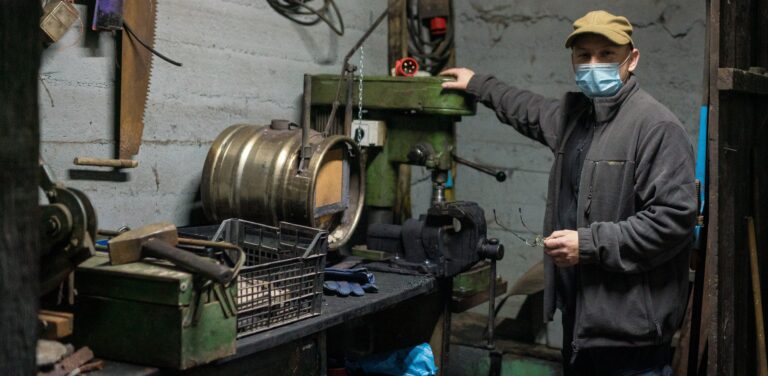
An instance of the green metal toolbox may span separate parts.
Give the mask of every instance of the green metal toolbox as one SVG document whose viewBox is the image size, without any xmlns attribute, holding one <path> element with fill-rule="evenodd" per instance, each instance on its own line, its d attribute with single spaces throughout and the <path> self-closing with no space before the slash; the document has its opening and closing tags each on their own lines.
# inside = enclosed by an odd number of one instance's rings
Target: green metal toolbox
<svg viewBox="0 0 768 376">
<path fill-rule="evenodd" d="M 74 334 L 76 343 L 89 346 L 98 357 L 160 367 L 184 369 L 236 354 L 236 312 L 232 298 L 236 293 L 234 284 L 227 289 L 197 288 L 191 274 L 163 261 L 151 260 L 116 266 L 109 265 L 109 258 L 105 255 L 92 257 L 78 267 L 75 278 L 77 291 Z"/>
</svg>

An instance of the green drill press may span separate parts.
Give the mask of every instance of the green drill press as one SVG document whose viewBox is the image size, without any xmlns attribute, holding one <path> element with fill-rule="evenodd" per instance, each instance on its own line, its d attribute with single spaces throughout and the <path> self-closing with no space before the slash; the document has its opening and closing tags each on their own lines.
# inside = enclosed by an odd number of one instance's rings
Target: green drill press
<svg viewBox="0 0 768 376">
<path fill-rule="evenodd" d="M 387 216 L 397 205 L 399 164 L 422 165 L 431 170 L 433 187 L 432 203 L 444 201 L 448 175 L 453 166 L 455 145 L 455 124 L 461 117 L 475 114 L 475 104 L 464 93 L 442 90 L 441 83 L 447 79 L 439 77 L 399 77 L 377 76 L 364 78 L 362 85 L 356 80 L 343 78 L 341 82 L 338 75 L 305 76 L 305 118 L 309 113 L 309 122 L 315 130 L 332 134 L 345 134 L 361 142 L 367 153 L 365 202 L 371 219 L 387 222 Z M 358 106 L 361 98 L 364 111 L 362 122 L 353 115 L 353 107 Z M 337 113 L 331 118 L 333 103 L 338 98 L 339 106 L 345 106 L 345 111 Z M 490 173 L 490 169 L 467 161 L 468 165 Z"/>
</svg>

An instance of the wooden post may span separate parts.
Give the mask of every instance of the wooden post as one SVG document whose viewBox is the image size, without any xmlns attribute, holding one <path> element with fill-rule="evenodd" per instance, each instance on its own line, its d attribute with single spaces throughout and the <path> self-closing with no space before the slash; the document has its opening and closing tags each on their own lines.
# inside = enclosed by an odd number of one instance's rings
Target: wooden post
<svg viewBox="0 0 768 376">
<path fill-rule="evenodd" d="M 39 219 L 38 198 L 39 121 L 38 112 L 38 91 L 39 71 L 42 42 L 41 30 L 38 24 L 42 9 L 39 1 L 12 0 L 4 2 L 0 10 L 0 51 L 4 51 L 0 63 L 0 181 L 3 185 L 0 189 L 0 375 L 20 374 L 29 375 L 36 373 L 37 304 L 38 300 L 38 223 Z"/>
<path fill-rule="evenodd" d="M 702 313 L 702 327 L 708 319 L 710 323 L 707 341 L 707 374 L 727 375 L 756 374 L 755 363 L 757 339 L 750 286 L 750 270 L 745 217 L 753 215 L 758 229 L 765 229 L 768 210 L 760 200 L 768 189 L 766 185 L 766 174 L 762 161 L 756 160 L 755 155 L 765 155 L 768 133 L 762 129 L 768 122 L 763 109 L 768 105 L 768 97 L 761 88 L 764 77 L 760 74 L 748 74 L 752 67 L 758 67 L 757 72 L 768 67 L 768 55 L 765 51 L 765 43 L 768 39 L 768 29 L 765 25 L 768 11 L 764 0 L 711 0 L 708 28 L 709 34 L 710 120 L 708 136 L 709 168 L 709 208 L 707 270 L 707 279 L 705 287 L 704 307 L 710 307 L 711 311 Z"/>
<path fill-rule="evenodd" d="M 394 69 L 396 60 L 408 56 L 408 39 L 406 13 L 406 0 L 388 0 L 388 7 L 389 11 L 388 16 L 388 73 Z"/>
<path fill-rule="evenodd" d="M 747 221 L 748 240 L 750 260 L 751 278 L 753 297 L 753 301 L 755 316 L 755 328 L 757 343 L 757 374 L 760 376 L 768 376 L 768 360 L 766 357 L 766 349 L 764 325 L 760 276 L 758 264 L 758 255 L 754 219 L 748 216 Z"/>
</svg>

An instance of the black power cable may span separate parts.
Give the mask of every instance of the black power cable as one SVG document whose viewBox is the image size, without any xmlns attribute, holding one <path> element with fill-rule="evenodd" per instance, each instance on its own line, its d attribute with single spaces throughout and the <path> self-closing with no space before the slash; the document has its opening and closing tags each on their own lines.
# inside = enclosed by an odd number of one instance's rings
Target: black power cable
<svg viewBox="0 0 768 376">
<path fill-rule="evenodd" d="M 123 27 L 130 37 L 134 39 L 141 45 L 155 55 L 164 60 L 174 65 L 181 67 L 182 63 L 178 62 L 167 57 L 157 51 L 151 47 L 143 41 L 136 35 L 125 21 L 123 21 Z"/>
<path fill-rule="evenodd" d="M 416 9 L 418 4 L 418 0 L 408 0 L 407 9 L 407 24 L 410 42 L 408 50 L 410 55 L 418 59 L 421 66 L 427 71 L 434 75 L 438 73 L 445 68 L 449 61 L 451 54 L 454 38 L 454 31 L 452 27 L 448 28 L 445 35 L 437 37 L 429 37 L 429 31 L 422 27 L 422 21 Z"/>
<path fill-rule="evenodd" d="M 323 5 L 318 8 L 311 7 L 305 4 L 313 0 L 267 0 L 268 4 L 278 13 L 284 17 L 301 25 L 308 26 L 314 25 L 322 21 L 326 23 L 334 32 L 340 36 L 344 34 L 344 23 L 338 8 L 334 0 L 323 0 Z M 336 19 L 338 19 L 339 26 L 337 27 L 328 16 L 330 14 L 329 9 L 332 9 Z"/>
</svg>

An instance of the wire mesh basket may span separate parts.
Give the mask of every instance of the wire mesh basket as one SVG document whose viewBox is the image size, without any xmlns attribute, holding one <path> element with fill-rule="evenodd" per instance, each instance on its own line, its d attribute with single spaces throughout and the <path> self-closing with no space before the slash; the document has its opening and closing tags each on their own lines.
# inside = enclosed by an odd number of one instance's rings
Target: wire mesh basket
<svg viewBox="0 0 768 376">
<path fill-rule="evenodd" d="M 216 241 L 226 241 L 240 246 L 245 251 L 246 261 L 237 278 L 237 336 L 241 337 L 320 314 L 322 305 L 322 289 L 325 258 L 328 244 L 326 231 L 318 229 L 281 222 L 278 228 L 238 219 L 229 219 L 222 222 L 212 239 Z"/>
</svg>

